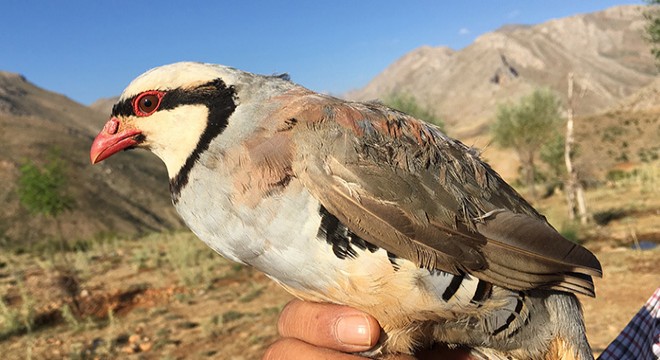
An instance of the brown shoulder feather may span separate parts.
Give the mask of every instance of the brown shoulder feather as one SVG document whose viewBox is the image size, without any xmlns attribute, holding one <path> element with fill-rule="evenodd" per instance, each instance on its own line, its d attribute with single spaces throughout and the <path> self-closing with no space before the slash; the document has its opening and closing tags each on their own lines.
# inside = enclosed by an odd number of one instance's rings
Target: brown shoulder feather
<svg viewBox="0 0 660 360">
<path fill-rule="evenodd" d="M 591 276 L 601 276 L 600 264 L 592 253 L 562 237 L 545 219 L 467 146 L 442 134 L 438 128 L 378 104 L 351 103 L 316 94 L 297 97 L 297 104 L 289 107 L 286 116 L 296 119 L 297 125 L 292 131 L 294 146 L 293 173 L 326 208 L 357 234 L 395 254 L 428 268 L 435 268 L 455 273 L 462 271 L 498 285 L 514 289 L 548 288 L 590 295 L 594 294 Z"/>
</svg>

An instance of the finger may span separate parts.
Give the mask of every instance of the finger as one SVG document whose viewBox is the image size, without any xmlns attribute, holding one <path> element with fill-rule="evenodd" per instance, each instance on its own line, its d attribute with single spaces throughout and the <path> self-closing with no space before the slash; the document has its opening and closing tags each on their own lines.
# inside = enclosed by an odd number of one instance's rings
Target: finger
<svg viewBox="0 0 660 360">
<path fill-rule="evenodd" d="M 312 345 L 297 339 L 289 338 L 282 338 L 269 347 L 264 355 L 263 360 L 369 360 L 366 358 L 355 355 L 347 354 L 337 351 Z"/>
<path fill-rule="evenodd" d="M 380 328 L 378 322 L 372 317 L 360 311 L 344 306 L 329 304 L 316 303 L 294 300 L 285 307 L 280 316 L 278 326 L 281 336 L 295 338 L 314 345 L 345 352 L 354 352 L 365 351 L 373 347 L 376 343 L 380 334 Z"/>
</svg>

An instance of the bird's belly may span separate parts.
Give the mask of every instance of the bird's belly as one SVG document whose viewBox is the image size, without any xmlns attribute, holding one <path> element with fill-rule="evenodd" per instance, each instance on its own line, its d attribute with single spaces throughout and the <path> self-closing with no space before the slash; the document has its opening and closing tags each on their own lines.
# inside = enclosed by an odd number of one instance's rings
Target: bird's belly
<svg viewBox="0 0 660 360">
<path fill-rule="evenodd" d="M 181 195 L 176 207 L 181 216 L 194 233 L 209 246 L 225 257 L 235 261 L 253 266 L 280 282 L 294 288 L 324 289 L 336 276 L 335 270 L 339 270 L 339 261 L 331 258 L 319 259 L 323 252 L 320 248 L 322 242 L 315 240 L 321 219 L 318 210 L 320 205 L 310 194 L 301 187 L 264 199 L 254 206 L 238 204 L 220 191 L 205 192 L 201 189 L 195 189 L 192 183 Z"/>
<path fill-rule="evenodd" d="M 296 296 L 309 300 L 326 301 L 350 305 L 373 313 L 385 311 L 379 320 L 386 316 L 397 322 L 453 318 L 477 308 L 491 294 L 484 291 L 481 281 L 466 274 L 458 275 L 424 269 L 358 237 L 324 209 L 321 205 L 302 185 L 292 182 L 283 193 L 267 197 L 254 206 L 232 203 L 231 198 L 219 191 L 207 191 L 191 186 L 183 192 L 177 204 L 177 209 L 191 229 L 212 248 L 227 258 L 253 266 L 281 284 Z"/>
<path fill-rule="evenodd" d="M 232 260 L 253 266 L 268 275 L 297 297 L 307 300 L 345 304 L 372 314 L 391 336 L 393 348 L 403 351 L 414 343 L 422 341 L 423 334 L 434 334 L 435 339 L 451 343 L 463 343 L 468 326 L 472 340 L 482 343 L 492 335 L 506 336 L 522 324 L 526 316 L 511 316 L 512 312 L 522 315 L 522 299 L 518 293 L 495 287 L 467 274 L 454 274 L 422 268 L 412 262 L 397 256 L 362 239 L 340 222 L 300 185 L 293 182 L 282 193 L 270 196 L 251 206 L 233 203 L 231 198 L 217 189 L 208 190 L 190 185 L 182 192 L 176 207 L 187 224 L 202 240 L 219 253 Z M 440 323 L 441 328 L 424 331 L 422 327 Z"/>
</svg>

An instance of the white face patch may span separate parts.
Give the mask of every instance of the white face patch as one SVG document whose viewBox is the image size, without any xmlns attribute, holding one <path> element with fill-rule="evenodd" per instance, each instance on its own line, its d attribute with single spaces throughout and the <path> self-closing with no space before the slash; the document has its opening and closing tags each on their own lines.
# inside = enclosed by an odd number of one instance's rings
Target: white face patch
<svg viewBox="0 0 660 360">
<path fill-rule="evenodd" d="M 183 105 L 171 110 L 160 110 L 149 116 L 133 118 L 135 126 L 140 129 L 145 137 L 143 145 L 147 147 L 165 163 L 168 171 L 169 177 L 173 178 L 179 171 L 198 143 L 202 134 L 206 128 L 209 110 L 206 106 L 199 104 L 193 105 Z"/>
<path fill-rule="evenodd" d="M 205 105 L 187 103 L 170 109 L 162 108 L 147 116 L 127 116 L 124 121 L 130 126 L 140 130 L 145 138 L 142 146 L 149 149 L 166 163 L 170 178 L 174 178 L 194 151 L 208 125 L 209 108 Z M 121 95 L 120 102 L 124 102 L 146 92 L 158 92 L 168 93 L 174 90 L 182 91 L 193 90 L 199 86 L 209 84 L 218 79 L 230 86 L 241 76 L 241 71 L 220 65 L 189 62 L 180 62 L 151 69 L 133 80 Z"/>
<path fill-rule="evenodd" d="M 240 71 L 235 69 L 219 65 L 190 62 L 179 62 L 154 68 L 144 73 L 132 81 L 123 92 L 120 98 L 122 100 L 126 99 L 148 90 L 165 90 L 179 88 L 189 88 L 206 83 L 217 78 L 222 78 L 224 82 L 230 84 L 234 83 L 235 78 Z"/>
</svg>

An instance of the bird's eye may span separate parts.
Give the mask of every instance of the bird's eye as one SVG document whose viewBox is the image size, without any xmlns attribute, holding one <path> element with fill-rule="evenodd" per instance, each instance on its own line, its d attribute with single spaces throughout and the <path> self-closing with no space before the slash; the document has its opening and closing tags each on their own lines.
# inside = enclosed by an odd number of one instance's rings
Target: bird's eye
<svg viewBox="0 0 660 360">
<path fill-rule="evenodd" d="M 141 94 L 135 99 L 134 106 L 135 114 L 139 116 L 148 116 L 154 113 L 159 107 L 163 96 L 163 92 L 154 91 L 150 91 Z"/>
</svg>

